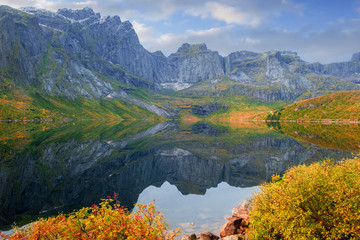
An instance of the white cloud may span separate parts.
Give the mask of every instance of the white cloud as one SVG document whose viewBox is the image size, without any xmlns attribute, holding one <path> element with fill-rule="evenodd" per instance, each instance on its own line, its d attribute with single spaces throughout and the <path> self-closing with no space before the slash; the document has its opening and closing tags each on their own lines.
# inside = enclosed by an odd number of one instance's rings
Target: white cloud
<svg viewBox="0 0 360 240">
<path fill-rule="evenodd" d="M 187 30 L 187 34 L 191 36 L 211 37 L 219 35 L 225 33 L 223 32 L 229 30 L 233 27 L 231 26 L 227 26 L 229 27 L 222 28 L 216 27 L 218 28 L 213 28 L 202 30 L 194 31 L 196 30 Z"/>
<path fill-rule="evenodd" d="M 222 21 L 226 22 L 227 24 L 248 25 L 254 27 L 258 26 L 261 22 L 261 19 L 257 16 L 253 14 L 250 14 L 238 8 L 221 4 L 216 2 L 207 2 L 204 6 L 200 6 L 189 9 L 185 11 L 188 14 L 195 16 L 200 16 L 203 18 L 208 18 L 210 17 Z"/>
<path fill-rule="evenodd" d="M 259 43 L 262 41 L 260 39 L 256 39 L 248 37 L 247 36 L 244 40 L 244 42 L 250 44 L 250 45 L 254 45 Z"/>
<path fill-rule="evenodd" d="M 210 1 L 206 0 L 200 0 L 196 1 L 190 0 L 158 0 L 156 1 L 142 0 L 85 0 L 81 1 L 63 0 L 2 0 L 1 4 L 12 6 L 17 8 L 26 6 L 30 6 L 47 9 L 55 12 L 59 8 L 67 8 L 78 9 L 86 6 L 94 8 L 95 11 L 100 11 L 102 15 L 120 15 L 121 18 L 128 19 L 141 19 L 149 21 L 158 21 L 166 19 L 177 13 L 181 13 L 186 12 L 193 15 L 213 18 L 231 24 L 243 24 L 252 26 L 256 26 L 267 16 L 277 14 L 282 11 L 291 11 L 298 12 L 300 4 L 293 4 L 291 0 L 274 0 L 270 1 L 266 0 L 225 0 L 221 1 L 217 0 Z"/>
<path fill-rule="evenodd" d="M 134 29 L 138 36 L 141 41 L 150 42 L 148 41 L 153 41 L 154 36 L 155 32 L 154 32 L 153 28 L 149 27 L 146 27 L 145 24 L 140 23 L 136 21 L 132 21 L 132 26 L 133 24 Z"/>
</svg>

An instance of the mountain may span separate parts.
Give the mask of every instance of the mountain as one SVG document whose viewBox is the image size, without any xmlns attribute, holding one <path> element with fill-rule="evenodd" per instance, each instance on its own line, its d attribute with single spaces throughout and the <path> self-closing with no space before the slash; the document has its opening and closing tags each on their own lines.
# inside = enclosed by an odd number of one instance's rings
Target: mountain
<svg viewBox="0 0 360 240">
<path fill-rule="evenodd" d="M 119 16 L 103 17 L 88 7 L 81 10 L 61 9 L 55 12 L 33 8 L 25 8 L 18 10 L 5 6 L 0 6 L 0 84 L 2 89 L 19 88 L 53 97 L 63 97 L 73 100 L 81 98 L 90 100 L 109 99 L 119 99 L 164 117 L 173 117 L 178 113 L 179 109 L 158 106 L 163 94 L 169 95 L 169 91 L 175 91 L 178 97 L 227 96 L 247 96 L 264 102 L 287 101 L 312 97 L 335 91 L 360 89 L 360 53 L 356 53 L 349 62 L 326 64 L 304 62 L 295 52 L 285 51 L 272 51 L 264 53 L 257 53 L 245 51 L 234 52 L 225 57 L 221 56 L 218 52 L 207 49 L 205 44 L 184 44 L 174 53 L 167 57 L 159 51 L 154 53 L 147 51 L 140 43 L 137 35 L 131 23 L 127 21 L 122 21 Z M 151 101 L 138 96 L 137 89 L 145 89 L 152 97 Z"/>
</svg>

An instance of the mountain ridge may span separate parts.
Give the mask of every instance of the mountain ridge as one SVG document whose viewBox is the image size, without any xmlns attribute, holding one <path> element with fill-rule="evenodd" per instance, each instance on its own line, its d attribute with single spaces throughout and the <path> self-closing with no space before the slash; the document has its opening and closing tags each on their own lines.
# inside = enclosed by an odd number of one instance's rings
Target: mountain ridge
<svg viewBox="0 0 360 240">
<path fill-rule="evenodd" d="M 216 51 L 209 50 L 205 44 L 192 44 L 184 43 L 177 51 L 166 57 L 160 50 L 152 54 L 142 46 L 130 21 L 122 21 L 119 16 L 103 17 L 88 7 L 81 10 L 61 9 L 55 12 L 33 8 L 24 8 L 18 10 L 5 6 L 0 6 L 0 42 L 1 46 L 0 53 L 1 58 L 0 67 L 1 85 L 18 86 L 25 88 L 34 88 L 44 94 L 65 97 L 75 100 L 79 98 L 92 99 L 111 98 L 122 99 L 162 116 L 169 117 L 174 116 L 175 112 L 157 108 L 154 104 L 140 100 L 126 90 L 130 87 L 151 89 L 155 94 L 162 94 L 167 91 L 192 91 L 192 96 L 210 96 L 214 94 L 198 87 L 195 92 L 191 89 L 206 81 L 212 81 L 217 87 L 230 79 L 232 83 L 226 94 L 235 95 L 243 95 L 267 102 L 288 101 L 313 97 L 335 91 L 360 89 L 360 53 L 355 53 L 349 62 L 326 64 L 308 63 L 300 59 L 296 52 L 286 51 L 271 51 L 263 53 L 257 53 L 246 51 L 237 51 L 223 57 Z"/>
</svg>

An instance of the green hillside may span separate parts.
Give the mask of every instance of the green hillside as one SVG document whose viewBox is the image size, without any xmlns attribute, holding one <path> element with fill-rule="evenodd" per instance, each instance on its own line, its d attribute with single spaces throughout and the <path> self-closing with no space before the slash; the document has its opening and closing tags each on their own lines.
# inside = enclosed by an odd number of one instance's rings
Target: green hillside
<svg viewBox="0 0 360 240">
<path fill-rule="evenodd" d="M 81 98 L 74 100 L 64 97 L 53 96 L 33 91 L 26 91 L 20 88 L 14 89 L 6 89 L 0 90 L 0 120 L 15 120 L 38 119 L 133 119 L 156 118 L 162 118 L 140 107 L 120 99 L 103 99 L 92 100 Z"/>
<path fill-rule="evenodd" d="M 309 99 L 296 102 L 285 107 L 279 109 L 271 113 L 267 116 L 267 120 L 292 120 L 313 121 L 317 120 L 328 121 L 334 121 L 338 120 L 341 121 L 360 121 L 360 91 L 344 91 L 331 94 L 321 96 Z"/>
</svg>

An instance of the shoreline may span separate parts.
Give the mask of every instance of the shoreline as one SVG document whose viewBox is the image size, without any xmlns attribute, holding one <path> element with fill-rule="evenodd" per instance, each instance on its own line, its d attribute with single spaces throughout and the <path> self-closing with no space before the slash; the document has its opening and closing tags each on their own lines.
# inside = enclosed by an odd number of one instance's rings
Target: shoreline
<svg viewBox="0 0 360 240">
<path fill-rule="evenodd" d="M 312 123 L 331 124 L 335 123 L 336 124 L 360 124 L 360 120 L 339 119 L 339 120 L 324 119 L 312 120 L 304 120 L 300 119 L 296 120 L 275 120 L 253 119 L 219 119 L 217 118 L 213 119 L 200 119 L 196 121 L 227 121 L 250 122 L 256 122 L 275 123 L 279 122 L 290 123 Z M 142 118 L 140 119 L 84 119 L 72 119 L 68 118 L 60 119 L 50 119 L 52 118 L 47 119 L 41 118 L 43 119 L 0 119 L 0 122 L 55 122 L 60 121 L 64 122 L 79 121 L 139 121 L 137 120 L 146 121 L 150 121 L 161 120 L 157 119 Z M 160 121 L 167 121 L 165 120 L 172 121 L 193 121 L 193 119 L 165 119 Z"/>
<path fill-rule="evenodd" d="M 250 197 L 245 199 L 234 207 L 232 210 L 232 216 L 226 218 L 228 221 L 220 228 L 219 235 L 217 235 L 211 232 L 206 231 L 200 233 L 200 236 L 198 236 L 194 233 L 185 235 L 182 236 L 181 240 L 198 240 L 196 239 L 205 240 L 245 240 L 249 239 L 248 230 L 250 222 L 249 215 L 253 199 L 254 198 Z"/>
</svg>

